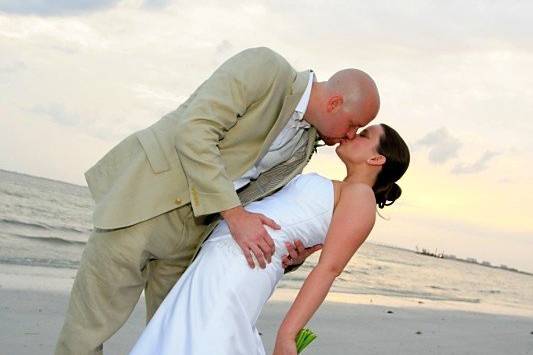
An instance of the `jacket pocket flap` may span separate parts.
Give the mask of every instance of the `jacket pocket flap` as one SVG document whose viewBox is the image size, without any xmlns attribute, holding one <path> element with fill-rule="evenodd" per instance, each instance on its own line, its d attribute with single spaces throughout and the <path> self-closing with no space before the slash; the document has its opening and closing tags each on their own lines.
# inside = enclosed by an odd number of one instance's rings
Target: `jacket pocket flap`
<svg viewBox="0 0 533 355">
<path fill-rule="evenodd" d="M 154 173 L 160 173 L 166 171 L 170 169 L 169 164 L 161 147 L 153 131 L 149 128 L 135 133 L 140 142 L 146 154 L 151 167 Z"/>
</svg>

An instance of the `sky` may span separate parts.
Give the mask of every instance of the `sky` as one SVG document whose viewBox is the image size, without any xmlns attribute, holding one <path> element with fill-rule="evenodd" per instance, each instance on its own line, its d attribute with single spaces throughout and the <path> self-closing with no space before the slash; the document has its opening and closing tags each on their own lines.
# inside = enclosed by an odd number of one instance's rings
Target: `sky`
<svg viewBox="0 0 533 355">
<path fill-rule="evenodd" d="M 313 69 L 322 82 L 338 70 L 351 67 L 362 69 L 374 78 L 380 90 L 382 107 L 375 122 L 384 122 L 397 129 L 409 144 L 412 156 L 409 170 L 399 182 L 404 194 L 394 205 L 382 210 L 370 241 L 412 249 L 419 247 L 462 257 L 472 257 L 533 272 L 533 179 L 531 139 L 533 130 L 533 3 L 526 1 L 283 1 L 267 1 L 75 0 L 0 0 L 0 168 L 85 185 L 83 173 L 122 138 L 151 124 L 183 102 L 224 60 L 248 47 L 267 46 L 281 54 L 298 70 Z M 305 170 L 341 180 L 346 172 L 331 148 L 321 148 Z"/>
</svg>

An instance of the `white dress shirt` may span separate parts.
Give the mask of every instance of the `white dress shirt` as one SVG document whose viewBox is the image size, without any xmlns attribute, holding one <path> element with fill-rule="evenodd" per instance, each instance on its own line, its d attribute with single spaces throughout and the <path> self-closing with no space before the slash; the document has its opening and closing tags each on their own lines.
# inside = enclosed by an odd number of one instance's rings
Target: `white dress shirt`
<svg viewBox="0 0 533 355">
<path fill-rule="evenodd" d="M 250 169 L 244 173 L 242 177 L 233 182 L 236 190 L 246 185 L 252 180 L 256 179 L 262 172 L 266 171 L 279 164 L 289 159 L 298 147 L 298 143 L 302 142 L 301 138 L 307 131 L 310 126 L 303 118 L 309 102 L 312 85 L 315 80 L 315 74 L 311 71 L 309 77 L 308 84 L 301 99 L 296 107 L 287 124 L 278 135 L 264 156 Z"/>
</svg>

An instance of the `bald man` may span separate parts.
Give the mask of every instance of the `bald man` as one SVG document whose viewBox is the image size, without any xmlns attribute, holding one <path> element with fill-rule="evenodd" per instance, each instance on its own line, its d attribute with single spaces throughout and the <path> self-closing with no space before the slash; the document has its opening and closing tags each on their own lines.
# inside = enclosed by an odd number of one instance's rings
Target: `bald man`
<svg viewBox="0 0 533 355">
<path fill-rule="evenodd" d="M 233 236 L 251 267 L 255 267 L 255 260 L 263 269 L 274 254 L 274 244 L 263 225 L 278 228 L 276 222 L 261 214 L 247 212 L 242 206 L 273 193 L 302 171 L 313 153 L 317 139 L 321 138 L 328 145 L 334 145 L 342 139 L 352 139 L 359 128 L 368 124 L 379 111 L 379 95 L 375 84 L 369 76 L 360 70 L 350 69 L 339 71 L 326 82 L 318 82 L 312 70 L 297 72 L 282 56 L 267 48 L 246 49 L 226 61 L 180 106 L 149 127 L 126 137 L 85 174 L 95 205 L 93 219 L 94 229 L 87 243 L 73 287 L 65 322 L 59 338 L 55 354 L 102 354 L 104 342 L 116 332 L 127 319 L 144 289 L 149 320 L 169 291 L 197 253 L 202 243 L 222 217 L 226 220 Z M 283 260 L 283 266 L 298 265 L 320 246 L 305 249 L 299 242 L 288 247 L 289 253 Z"/>
</svg>

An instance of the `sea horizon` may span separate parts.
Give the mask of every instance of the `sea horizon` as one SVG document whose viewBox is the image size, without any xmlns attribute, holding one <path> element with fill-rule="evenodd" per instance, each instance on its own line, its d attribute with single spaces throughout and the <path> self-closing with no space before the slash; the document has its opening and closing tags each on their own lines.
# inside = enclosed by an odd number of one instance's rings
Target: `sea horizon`
<svg viewBox="0 0 533 355">
<path fill-rule="evenodd" d="M 442 259 L 454 260 L 460 262 L 475 264 L 480 266 L 493 268 L 533 276 L 533 270 L 518 269 L 511 265 L 507 265 L 495 263 L 489 260 L 478 260 L 478 257 L 474 256 L 462 257 L 457 257 L 451 254 L 446 254 L 442 248 L 439 253 L 436 252 L 440 249 L 434 247 L 426 248 L 422 245 L 419 252 L 418 244 L 413 248 L 395 245 L 393 244 L 369 240 L 365 243 L 369 243 L 385 247 L 387 247 L 405 251 L 424 255 L 423 251 L 428 251 L 435 250 L 435 251 L 434 255 L 424 254 L 428 257 L 434 257 L 439 258 L 435 254 L 439 254 L 443 255 Z M 43 176 L 33 175 L 28 173 L 11 170 L 0 168 L 0 172 L 15 174 L 31 178 L 35 178 L 57 183 L 64 184 L 86 189 L 88 191 L 88 187 L 85 183 L 84 185 Z M 84 244 L 84 242 L 79 241 L 65 240 L 65 242 L 72 243 L 80 243 Z M 61 238 L 54 237 L 55 240 L 60 240 Z M 486 261 L 491 264 L 486 265 Z M 468 259 L 476 260 L 474 262 Z"/>
</svg>

